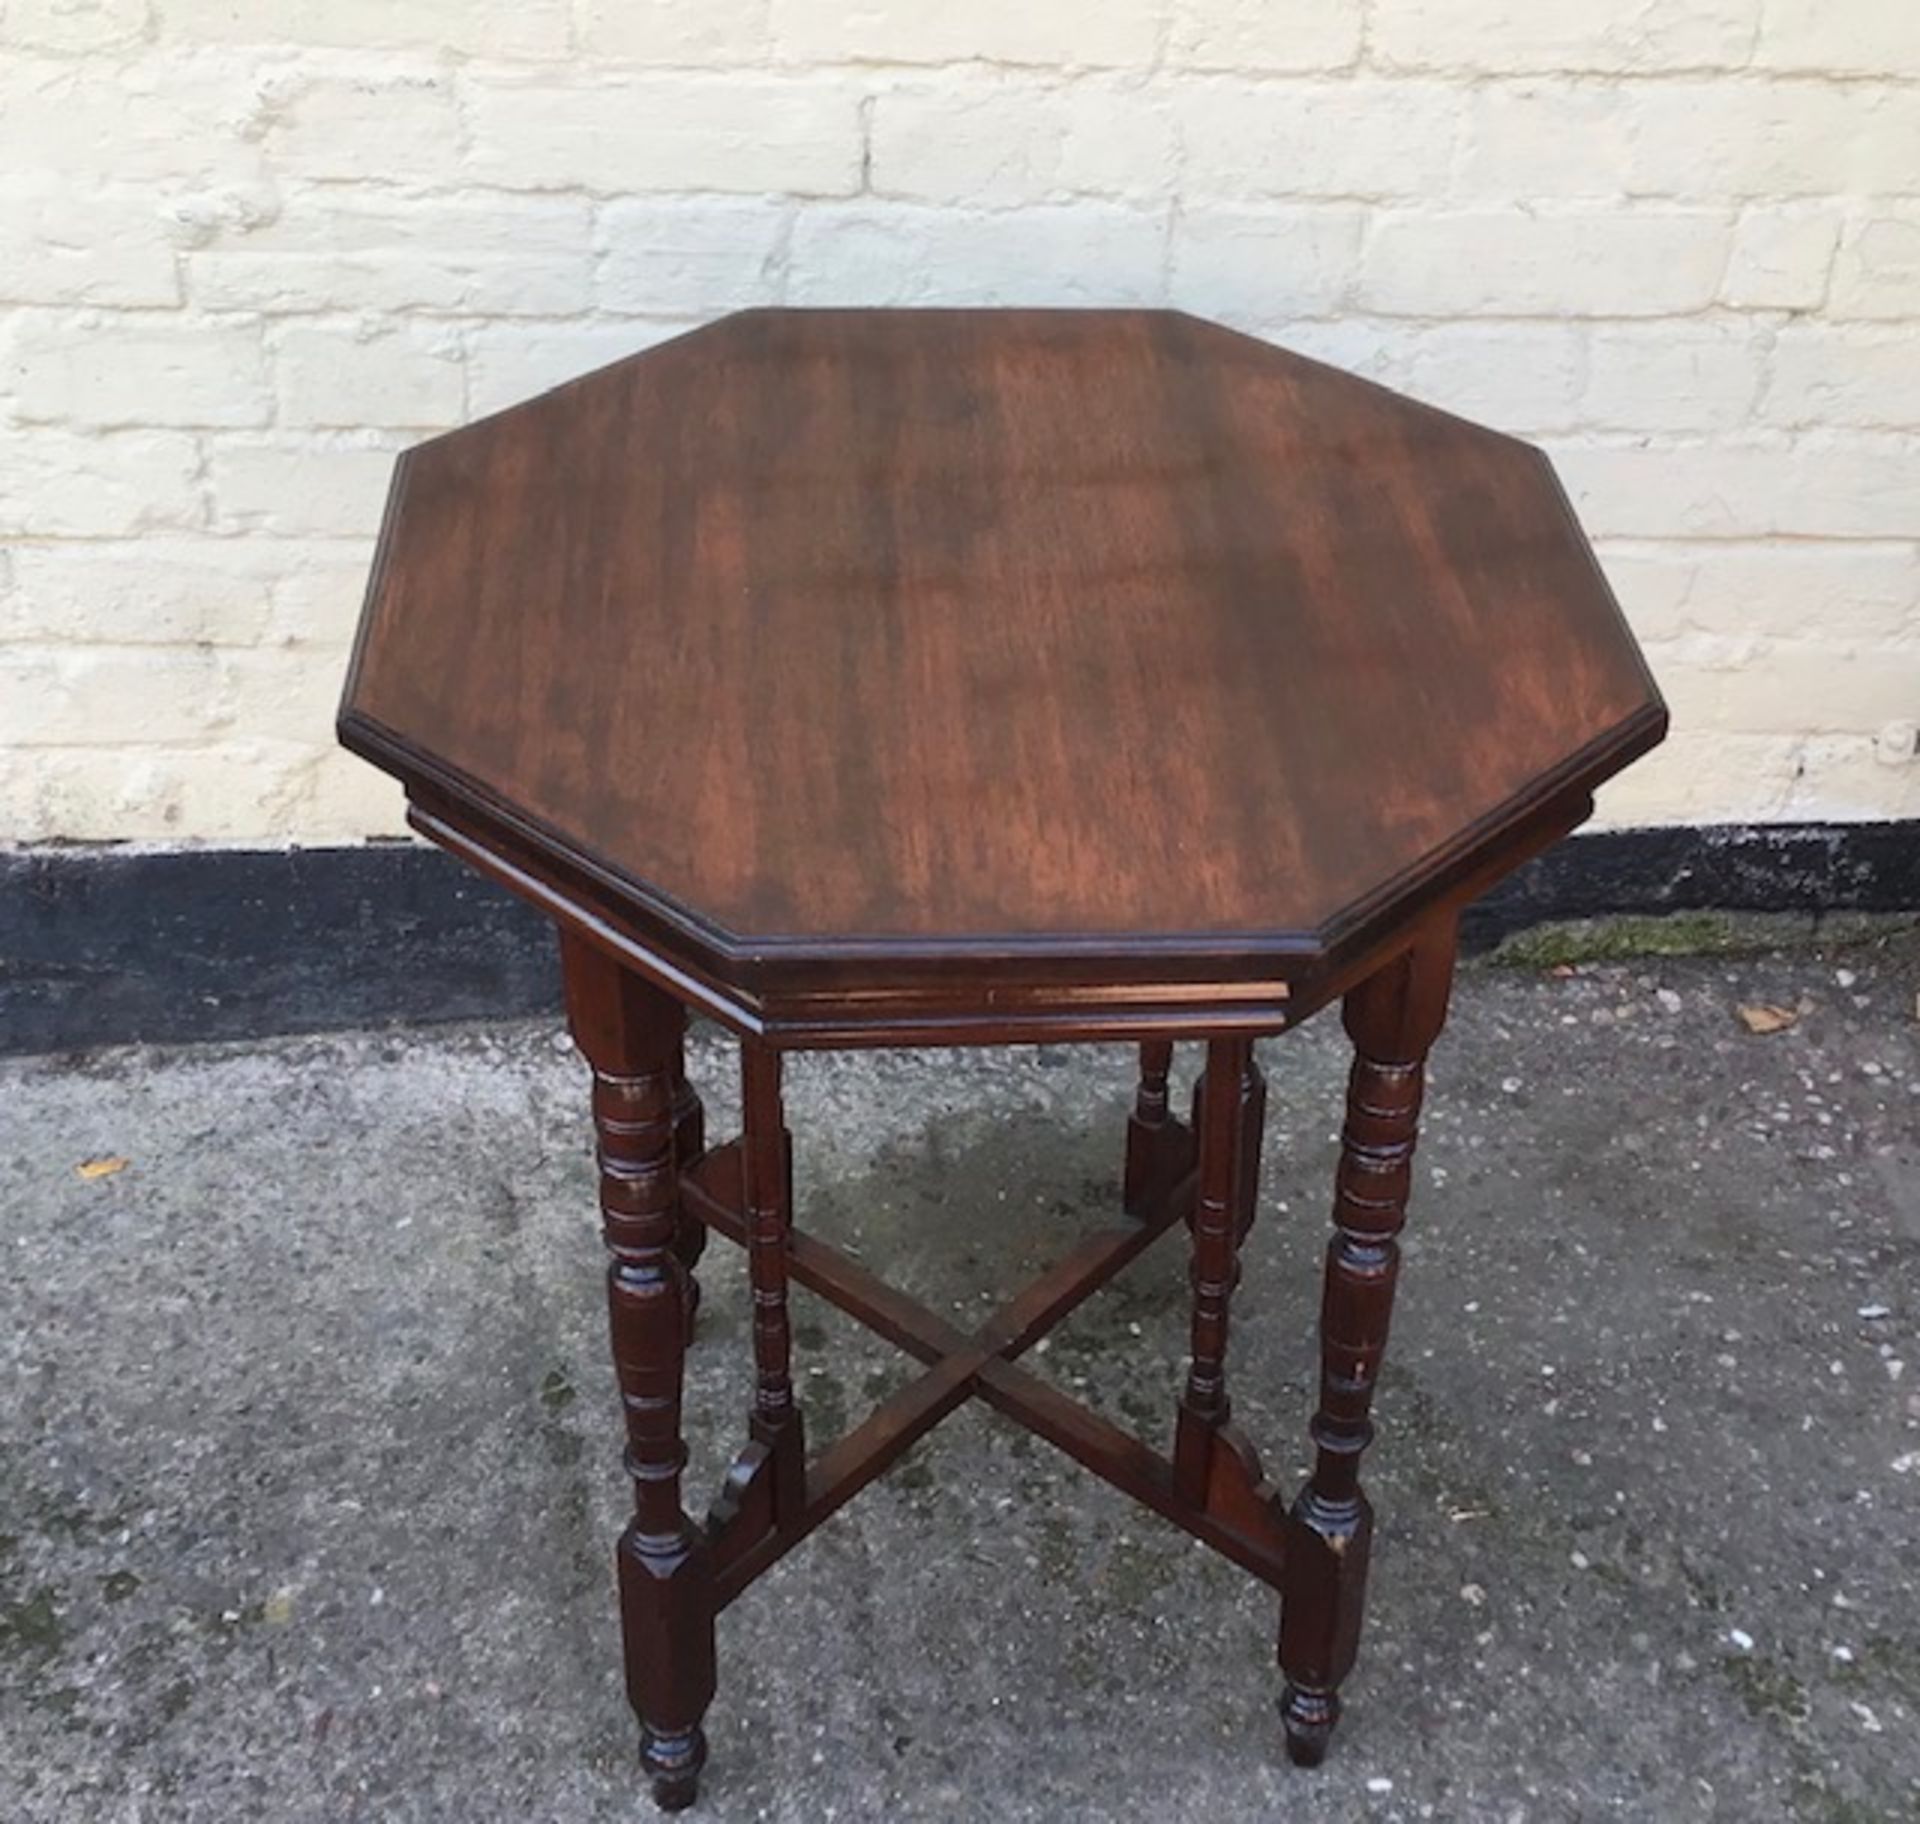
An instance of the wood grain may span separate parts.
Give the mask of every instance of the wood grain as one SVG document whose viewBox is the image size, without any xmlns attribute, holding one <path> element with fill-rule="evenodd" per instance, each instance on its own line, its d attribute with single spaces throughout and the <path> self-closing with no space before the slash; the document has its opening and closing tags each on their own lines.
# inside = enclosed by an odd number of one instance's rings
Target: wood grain
<svg viewBox="0 0 1920 1824">
<path fill-rule="evenodd" d="M 1203 977 L 1224 952 L 1296 974 L 1365 911 L 1399 917 L 1461 858 L 1498 841 L 1553 799 L 1581 795 L 1660 736 L 1665 713 L 1547 464 L 1533 449 L 1314 363 L 1179 314 L 1148 312 L 756 311 L 733 317 L 412 451 L 402 462 L 341 730 L 457 828 L 506 827 L 525 855 L 589 873 L 660 938 L 727 980 L 846 957 L 868 990 L 935 963 L 1020 980 L 1027 961 L 1110 980 L 1115 949 L 1152 951 L 1148 976 Z"/>
</svg>

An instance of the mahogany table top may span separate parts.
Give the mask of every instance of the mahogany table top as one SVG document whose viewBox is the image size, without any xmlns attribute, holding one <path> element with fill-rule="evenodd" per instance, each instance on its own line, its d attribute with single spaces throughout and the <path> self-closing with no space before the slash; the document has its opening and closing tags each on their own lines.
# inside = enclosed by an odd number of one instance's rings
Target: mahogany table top
<svg viewBox="0 0 1920 1824">
<path fill-rule="evenodd" d="M 406 782 L 422 828 L 660 966 L 749 1029 L 863 996 L 972 1014 L 1021 999 L 1044 1013 L 1132 983 L 1134 1004 L 1277 1003 L 1447 893 L 1502 874 L 1583 816 L 1593 787 L 1661 738 L 1666 712 L 1546 459 L 1533 448 L 1301 357 L 1178 313 L 1150 311 L 758 311 L 732 316 L 407 452 L 400 461 L 341 720 L 342 740 Z"/>
</svg>

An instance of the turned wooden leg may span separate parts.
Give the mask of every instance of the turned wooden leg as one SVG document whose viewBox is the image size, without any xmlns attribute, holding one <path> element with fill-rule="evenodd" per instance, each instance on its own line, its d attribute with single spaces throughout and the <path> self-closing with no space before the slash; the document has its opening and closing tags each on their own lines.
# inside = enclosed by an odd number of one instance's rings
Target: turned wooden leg
<svg viewBox="0 0 1920 1824">
<path fill-rule="evenodd" d="M 672 1066 L 672 1100 L 673 1146 L 676 1171 L 685 1172 L 705 1151 L 704 1107 L 686 1074 L 684 1036 L 675 1044 Z M 694 1272 L 706 1246 L 707 1232 L 703 1222 L 682 1209 L 673 1245 L 685 1271 L 685 1282 L 689 1320 L 698 1312 L 702 1290 Z"/>
<path fill-rule="evenodd" d="M 1360 1457 L 1372 1435 L 1370 1408 L 1387 1337 L 1398 1263 L 1397 1235 L 1404 1224 L 1426 1056 L 1445 1019 L 1455 948 L 1453 922 L 1448 919 L 1422 935 L 1411 948 L 1346 993 L 1344 1024 L 1354 1046 L 1322 1305 L 1320 1398 L 1310 1432 L 1317 1451 L 1313 1471 L 1288 1517 L 1279 1658 L 1287 1681 L 1281 1709 L 1291 1758 L 1301 1766 L 1320 1763 L 1340 1713 L 1338 1688 L 1356 1660 L 1374 1518 L 1359 1481 Z"/>
<path fill-rule="evenodd" d="M 1145 1214 L 1167 1182 L 1171 1142 L 1177 1137 L 1170 1116 L 1168 1082 L 1174 1050 L 1173 1041 L 1148 1039 L 1139 1046 L 1139 1078 L 1135 1108 L 1129 1119 L 1123 1188 L 1123 1207 L 1129 1214 Z"/>
<path fill-rule="evenodd" d="M 805 1452 L 802 1417 L 792 1389 L 787 1259 L 791 1221 L 791 1142 L 784 1125 L 781 1091 L 781 1056 L 776 1050 L 749 1040 L 743 1043 L 743 1166 L 756 1376 L 755 1399 L 749 1428 L 753 1442 L 768 1452 L 771 1516 L 776 1526 L 798 1515 L 805 1496 Z"/>
<path fill-rule="evenodd" d="M 714 1602 L 707 1545 L 682 1508 L 680 1484 L 686 1454 L 681 1434 L 682 1372 L 689 1325 L 684 1267 L 676 1247 L 682 1224 L 675 1160 L 675 1072 L 685 1015 L 675 1001 L 581 938 L 562 938 L 569 1021 L 577 1043 L 591 1067 L 613 1353 L 626 1424 L 625 1466 L 633 1484 L 634 1514 L 619 1542 L 617 1554 L 629 1699 L 642 1725 L 642 1761 L 661 1807 L 675 1810 L 693 1802 L 706 1750 L 701 1721 L 715 1689 Z"/>
<path fill-rule="evenodd" d="M 1192 1226 L 1192 1318 L 1189 1372 L 1178 1415 L 1174 1456 L 1174 1486 L 1185 1500 L 1220 1511 L 1227 1502 L 1243 1499 L 1260 1480 L 1251 1450 L 1229 1424 L 1231 1409 L 1225 1381 L 1231 1293 L 1238 1279 L 1242 1206 L 1250 1208 L 1259 1168 L 1259 1125 L 1248 1126 L 1247 1109 L 1263 1101 L 1264 1089 L 1249 1039 L 1210 1040 L 1204 1074 L 1194 1107 L 1199 1140 L 1199 1180 Z"/>
</svg>

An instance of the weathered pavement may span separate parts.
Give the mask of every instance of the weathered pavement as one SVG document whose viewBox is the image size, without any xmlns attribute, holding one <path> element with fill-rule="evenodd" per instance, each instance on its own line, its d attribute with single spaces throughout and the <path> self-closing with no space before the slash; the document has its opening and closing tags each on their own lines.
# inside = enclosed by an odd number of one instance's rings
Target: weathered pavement
<svg viewBox="0 0 1920 1824">
<path fill-rule="evenodd" d="M 1268 1595 L 1033 1440 L 976 1410 L 960 1415 L 727 1612 L 703 1816 L 714 1820 L 1797 1819 L 1834 1824 L 1920 1814 L 1920 947 L 1911 935 L 1839 950 L 1468 972 L 1437 1061 L 1370 1486 L 1382 1515 L 1368 1637 L 1333 1758 L 1315 1775 L 1284 1764 Z M 622 1512 L 580 1064 L 549 1025 L 370 1034 L 0 1065 L 0 1819 L 37 1820 L 609 1820 L 647 1817 L 619 1683 L 609 1548 Z M 930 1299 L 976 1311 L 1113 1209 L 1130 1064 L 1120 1049 L 801 1059 L 790 1072 L 802 1218 Z M 1343 1052 L 1333 1020 L 1262 1048 L 1273 1088 L 1261 1222 L 1248 1248 L 1231 1364 L 1237 1411 L 1287 1485 L 1299 1475 Z M 1038 1363 L 1109 1412 L 1165 1440 L 1185 1342 L 1181 1247 L 1171 1237 L 1060 1331 Z M 695 1490 L 712 1488 L 746 1410 L 746 1330 L 738 1256 L 716 1241 L 690 1387 Z M 798 1293 L 799 1364 L 817 1443 L 911 1371 L 900 1357 Z M 709 1035 L 694 1058 L 719 1133 L 731 1125 L 730 1054 Z M 1750 1035 L 1734 1008 L 1764 1001 L 1799 1014 L 1789 1031 Z M 76 1166 L 112 1156 L 126 1169 L 84 1181 Z"/>
</svg>

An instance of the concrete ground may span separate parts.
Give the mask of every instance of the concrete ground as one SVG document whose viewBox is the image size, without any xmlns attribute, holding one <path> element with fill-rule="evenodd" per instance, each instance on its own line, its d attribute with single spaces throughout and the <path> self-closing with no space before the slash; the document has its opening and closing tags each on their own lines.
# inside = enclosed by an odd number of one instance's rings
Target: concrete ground
<svg viewBox="0 0 1920 1824">
<path fill-rule="evenodd" d="M 1910 934 L 1847 948 L 1469 971 L 1437 1062 L 1371 1487 L 1382 1516 L 1368 1635 L 1333 1758 L 1311 1775 L 1285 1764 L 1274 1708 L 1273 1602 L 1262 1589 L 990 1414 L 963 1412 L 725 1614 L 704 1816 L 724 1820 L 1878 1820 L 1920 1814 L 1920 947 Z M 14 1061 L 0 1072 L 0 1820 L 604 1821 L 647 1816 L 620 1688 L 609 1548 L 622 1516 L 580 1065 L 552 1024 Z M 975 1311 L 1113 1208 L 1129 1062 L 1112 1049 L 805 1058 L 791 1070 L 803 1218 L 931 1299 Z M 1237 1408 L 1286 1484 L 1298 1478 L 1343 1049 L 1326 1019 L 1263 1049 L 1273 1088 L 1262 1218 L 1249 1248 L 1232 1355 Z M 1164 1440 L 1183 1355 L 1182 1250 L 1172 1237 L 1060 1332 L 1040 1362 L 1106 1410 Z M 716 1242 L 691 1380 L 695 1490 L 713 1487 L 746 1405 L 746 1332 L 738 1257 Z M 906 1372 L 898 1357 L 800 1293 L 799 1355 L 812 1431 L 822 1443 Z M 709 1035 L 694 1060 L 721 1133 L 733 1106 L 728 1049 Z M 1750 1034 L 1738 1007 L 1779 1005 L 1792 1025 Z"/>
</svg>

